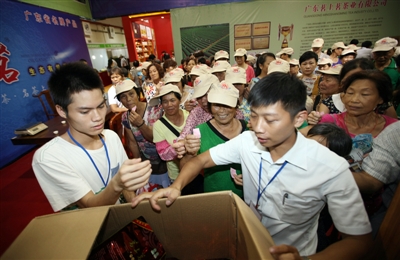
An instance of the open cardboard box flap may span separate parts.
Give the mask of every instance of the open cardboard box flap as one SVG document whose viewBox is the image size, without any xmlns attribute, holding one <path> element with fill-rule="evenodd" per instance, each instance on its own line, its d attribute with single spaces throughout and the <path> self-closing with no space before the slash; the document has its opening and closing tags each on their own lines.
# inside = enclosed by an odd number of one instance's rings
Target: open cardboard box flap
<svg viewBox="0 0 400 260">
<path fill-rule="evenodd" d="M 268 232 L 247 205 L 238 197 L 230 191 L 210 193 L 179 197 L 170 207 L 165 207 L 165 199 L 160 200 L 161 212 L 157 212 L 152 209 L 148 201 L 142 202 L 134 209 L 128 204 L 100 207 L 53 214 L 34 218 L 3 255 L 1 259 L 84 259 L 88 257 L 91 250 L 116 233 L 134 219 L 143 216 L 153 229 L 155 234 L 163 245 L 168 256 L 180 259 L 205 259 L 218 258 L 241 259 L 273 259 L 267 250 L 274 243 Z"/>
</svg>

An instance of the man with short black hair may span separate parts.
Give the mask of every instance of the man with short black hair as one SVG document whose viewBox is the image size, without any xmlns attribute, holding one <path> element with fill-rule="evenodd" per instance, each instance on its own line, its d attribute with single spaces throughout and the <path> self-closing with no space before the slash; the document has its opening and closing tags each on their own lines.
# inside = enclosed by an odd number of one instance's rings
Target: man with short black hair
<svg viewBox="0 0 400 260">
<path fill-rule="evenodd" d="M 50 92 L 53 98 L 59 116 L 65 119 L 69 127 L 66 133 L 56 137 L 37 150 L 33 159 L 32 166 L 37 179 L 42 189 L 54 211 L 118 204 L 121 193 L 128 202 L 134 197 L 134 191 L 142 187 L 147 183 L 151 173 L 150 162 L 139 159 L 128 159 L 120 139 L 116 133 L 110 130 L 104 129 L 105 119 L 107 109 L 102 81 L 92 68 L 80 62 L 65 64 L 52 73 L 48 82 Z"/>
<path fill-rule="evenodd" d="M 371 48 L 373 44 L 371 41 L 364 41 L 361 46 L 361 50 L 360 48 L 359 51 L 358 49 L 356 58 L 366 58 L 371 60 L 372 58 L 372 50 Z"/>
</svg>

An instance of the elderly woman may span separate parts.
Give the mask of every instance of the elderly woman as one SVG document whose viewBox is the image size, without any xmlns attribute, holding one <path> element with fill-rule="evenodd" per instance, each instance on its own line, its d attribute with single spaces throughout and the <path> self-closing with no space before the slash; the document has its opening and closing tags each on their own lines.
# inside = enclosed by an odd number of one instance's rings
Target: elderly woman
<svg viewBox="0 0 400 260">
<path fill-rule="evenodd" d="M 246 72 L 246 82 L 249 83 L 255 76 L 254 69 L 250 66 L 247 63 L 247 53 L 246 49 L 242 48 L 238 48 L 235 53 L 234 55 L 237 66 L 243 68 Z"/>
<path fill-rule="evenodd" d="M 331 67 L 327 70 L 320 70 L 319 73 L 321 74 L 321 78 L 319 86 L 319 95 L 317 95 L 314 104 L 314 110 L 327 113 L 331 113 L 328 107 L 324 106 L 322 108 L 322 101 L 330 97 L 334 94 L 336 94 L 342 92 L 342 89 L 340 83 L 339 75 L 342 68 L 342 65 L 338 64 Z"/>
<path fill-rule="evenodd" d="M 160 105 L 151 107 L 146 102 L 142 102 L 139 100 L 140 90 L 133 81 L 128 79 L 116 85 L 116 98 L 129 110 L 122 115 L 122 124 L 131 131 L 126 131 L 129 145 L 132 152 L 136 158 L 139 157 L 143 160 L 150 160 L 152 168 L 152 173 L 149 181 L 152 183 L 159 184 L 167 188 L 170 184 L 168 176 L 166 162 L 161 159 L 158 154 L 154 143 L 153 142 L 153 132 L 152 125 L 163 115 L 163 110 Z"/>
<path fill-rule="evenodd" d="M 352 138 L 360 134 L 370 133 L 374 138 L 387 126 L 397 121 L 398 120 L 375 112 L 376 107 L 380 104 L 390 101 L 391 97 L 391 85 L 390 80 L 384 72 L 370 70 L 372 71 L 363 71 L 357 72 L 347 78 L 343 84 L 344 94 L 342 100 L 347 111 L 340 114 L 330 114 L 322 116 L 320 123 L 328 122 L 333 123 L 344 129 Z"/>
<path fill-rule="evenodd" d="M 163 84 L 162 79 L 164 76 L 164 71 L 162 67 L 158 64 L 156 63 L 152 63 L 154 64 L 149 65 L 146 71 L 146 80 L 143 84 L 142 87 L 147 102 L 155 95 L 156 95 Z"/>
<path fill-rule="evenodd" d="M 237 136 L 246 130 L 246 122 L 235 118 L 238 104 L 239 92 L 234 85 L 223 80 L 220 84 L 212 87 L 207 96 L 208 102 L 208 108 L 214 118 L 198 126 L 199 132 L 202 137 L 200 145 L 190 149 L 181 162 L 181 166 L 196 154 L 200 154 L 219 144 L 224 143 Z M 243 197 L 242 179 L 241 172 L 241 166 L 238 164 L 229 164 L 231 165 L 217 166 L 204 170 L 204 192 L 209 192 L 227 190 L 231 190 L 240 197 Z"/>
<path fill-rule="evenodd" d="M 171 146 L 179 135 L 186 123 L 189 112 L 185 110 L 180 110 L 181 91 L 176 85 L 168 84 L 163 86 L 159 94 L 155 96 L 150 100 L 149 105 L 156 106 L 160 103 L 165 112 L 163 117 L 154 123 L 153 128 L 153 142 L 155 143 L 157 151 L 161 158 L 163 160 L 167 162 L 168 174 L 171 181 L 174 181 L 177 177 L 179 173 L 177 154 Z"/>
</svg>

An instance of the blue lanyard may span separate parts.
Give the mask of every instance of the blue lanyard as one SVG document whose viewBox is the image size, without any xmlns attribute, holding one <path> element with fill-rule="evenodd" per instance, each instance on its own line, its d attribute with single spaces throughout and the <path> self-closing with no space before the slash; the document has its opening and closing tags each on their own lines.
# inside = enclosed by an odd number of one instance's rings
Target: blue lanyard
<svg viewBox="0 0 400 260">
<path fill-rule="evenodd" d="M 76 140 L 74 139 L 70 133 L 70 132 L 69 128 L 67 132 L 69 136 L 72 140 L 73 140 L 75 144 L 81 148 L 87 155 L 91 161 L 95 168 L 105 187 L 108 183 L 109 182 L 110 170 L 110 160 L 107 147 L 101 135 L 99 135 L 100 139 L 102 142 L 105 149 L 107 159 L 108 163 L 108 168 L 107 181 L 105 182 L 102 175 L 99 170 L 97 166 L 92 158 L 85 148 Z"/>
<path fill-rule="evenodd" d="M 259 201 L 261 197 L 261 196 L 264 192 L 266 189 L 272 182 L 277 176 L 285 166 L 287 163 L 287 161 L 286 160 L 275 174 L 270 180 L 264 188 L 260 191 L 261 186 L 261 182 L 262 166 L 262 158 L 261 158 L 259 170 L 259 178 L 258 193 L 256 207 L 257 209 L 259 205 Z"/>
</svg>

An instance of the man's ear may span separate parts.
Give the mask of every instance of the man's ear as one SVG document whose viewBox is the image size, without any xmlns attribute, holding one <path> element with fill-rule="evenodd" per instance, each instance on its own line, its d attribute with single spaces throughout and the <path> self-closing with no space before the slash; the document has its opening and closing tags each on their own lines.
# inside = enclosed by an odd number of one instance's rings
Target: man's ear
<svg viewBox="0 0 400 260">
<path fill-rule="evenodd" d="M 295 116 L 294 121 L 295 125 L 293 125 L 297 128 L 301 126 L 307 119 L 308 114 L 306 110 L 303 110 L 301 111 Z"/>
<path fill-rule="evenodd" d="M 67 118 L 67 114 L 60 105 L 56 105 L 56 109 L 58 114 L 59 114 L 59 116 L 66 119 Z"/>
</svg>

